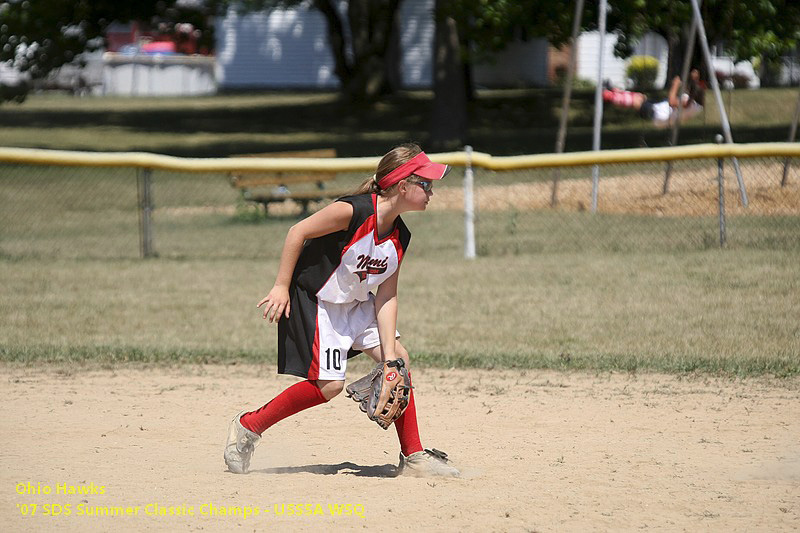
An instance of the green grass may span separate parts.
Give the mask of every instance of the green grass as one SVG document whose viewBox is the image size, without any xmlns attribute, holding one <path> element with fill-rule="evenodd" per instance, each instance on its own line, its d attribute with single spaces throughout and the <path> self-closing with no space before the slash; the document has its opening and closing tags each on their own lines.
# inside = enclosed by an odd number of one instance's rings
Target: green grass
<svg viewBox="0 0 800 533">
<path fill-rule="evenodd" d="M 598 371 L 707 372 L 741 376 L 764 375 L 790 376 L 800 373 L 800 302 L 795 298 L 800 284 L 797 252 L 738 250 L 657 254 L 557 253 L 521 256 L 483 257 L 471 262 L 461 259 L 456 249 L 437 254 L 412 254 L 403 268 L 400 298 L 402 339 L 419 363 L 441 367 L 588 369 Z M 274 362 L 276 351 L 276 328 L 263 322 L 254 306 L 271 285 L 278 264 L 275 258 L 263 260 L 236 259 L 196 260 L 106 260 L 8 261 L 0 263 L 4 283 L 0 291 L 0 359 L 8 362 L 113 365 L 125 362 L 143 363 Z M 426 241 L 427 225 L 421 219 L 414 224 L 419 241 Z M 433 242 L 415 247 L 430 250 Z"/>
<path fill-rule="evenodd" d="M 532 368 L 792 376 L 800 374 L 800 269 L 800 225 L 796 216 L 730 216 L 727 250 L 719 250 L 716 217 L 667 217 L 510 210 L 477 212 L 478 259 L 462 259 L 463 219 L 459 212 L 432 212 L 405 217 L 414 235 L 402 274 L 399 330 L 416 363 L 437 367 Z M 292 215 L 264 219 L 242 204 L 224 175 L 154 172 L 156 260 L 138 260 L 136 171 L 129 169 L 87 169 L 1 165 L 0 182 L 0 361 L 13 364 L 89 367 L 139 364 L 275 362 L 276 330 L 261 320 L 254 305 L 272 285 L 285 232 L 296 220 Z M 23 105 L 0 107 L 0 145 L 103 150 L 144 150 L 181 155 L 218 156 L 253 151 L 334 146 L 343 155 L 376 155 L 402 139 L 424 140 L 430 93 L 407 93 L 371 108 L 342 104 L 334 94 L 261 94 L 182 99 L 76 99 L 36 95 Z M 549 151 L 554 144 L 558 91 L 485 91 L 471 107 L 470 139 L 476 149 L 498 155 Z M 732 120 L 738 140 L 784 140 L 796 96 L 794 90 L 734 91 Z M 604 147 L 661 143 L 667 136 L 623 112 L 608 112 Z M 591 93 L 577 92 L 567 149 L 582 150 L 591 137 Z M 551 180 L 549 170 L 521 173 L 478 173 L 479 186 Z M 695 121 L 685 129 L 684 142 L 706 141 L 714 132 L 711 100 L 705 123 Z M 750 183 L 774 179 L 761 161 L 742 162 Z M 660 174 L 662 165 L 615 167 L 613 174 Z M 351 173 L 336 178 L 344 186 L 355 186 L 363 176 Z M 585 178 L 585 168 L 561 173 L 564 180 Z M 460 175 L 456 172 L 442 186 L 459 187 Z"/>
<path fill-rule="evenodd" d="M 223 157 L 231 154 L 333 146 L 343 156 L 375 155 L 384 153 L 387 147 L 407 140 L 427 141 L 432 94 L 428 92 L 406 92 L 369 106 L 342 102 L 336 93 L 265 93 L 185 98 L 136 98 L 102 97 L 79 99 L 61 95 L 33 95 L 22 105 L 7 104 L 0 107 L 0 146 L 11 146 L 108 151 L 144 151 L 196 157 Z M 558 89 L 531 89 L 525 90 L 479 91 L 477 99 L 470 103 L 467 140 L 477 150 L 497 155 L 548 152 L 554 148 L 561 95 Z M 739 90 L 724 94 L 723 101 L 729 111 L 734 137 L 739 142 L 786 141 L 796 99 L 795 89 L 764 89 L 756 91 Z M 604 116 L 603 148 L 618 148 L 665 145 L 669 133 L 652 127 L 628 110 L 606 108 Z M 584 90 L 574 91 L 566 149 L 572 151 L 591 149 L 593 92 Z M 682 128 L 681 143 L 712 142 L 720 127 L 715 99 L 709 94 L 706 111 Z"/>
<path fill-rule="evenodd" d="M 717 216 L 695 217 L 659 217 L 636 215 L 619 215 L 541 211 L 521 211 L 513 210 L 480 214 L 477 230 L 478 253 L 485 256 L 592 251 L 652 253 L 677 252 L 720 248 L 718 220 Z M 780 216 L 740 216 L 727 218 L 726 245 L 728 249 L 775 249 L 800 251 L 800 221 L 798 217 Z"/>
<path fill-rule="evenodd" d="M 457 212 L 412 213 L 405 217 L 414 234 L 402 275 L 400 329 L 418 364 L 445 367 L 580 369 L 598 371 L 704 372 L 740 376 L 762 375 L 789 376 L 800 374 L 800 302 L 796 297 L 800 283 L 800 226 L 796 217 L 734 216 L 729 219 L 729 249 L 719 251 L 716 217 L 666 217 L 510 210 L 477 212 L 478 260 L 463 260 L 463 217 Z M 155 243 L 160 259 L 138 260 L 135 172 L 129 170 L 93 169 L 65 176 L 62 170 L 47 167 L 30 179 L 27 167 L 6 167 L 0 181 L 0 279 L 0 361 L 32 365 L 53 364 L 88 367 L 140 364 L 275 362 L 276 330 L 261 321 L 254 305 L 273 283 L 284 236 L 296 217 L 255 217 L 245 207 L 233 212 L 237 197 L 222 176 L 155 172 Z M 510 183 L 504 175 L 486 176 L 495 185 Z"/>
<path fill-rule="evenodd" d="M 710 372 L 731 375 L 797 375 L 800 371 L 800 301 L 795 297 L 800 287 L 800 248 L 795 231 L 791 246 L 719 250 L 713 241 L 714 221 L 693 221 L 708 226 L 710 243 L 687 240 L 686 221 L 535 213 L 517 213 L 515 223 L 524 235 L 505 232 L 514 213 L 482 214 L 478 227 L 479 258 L 473 262 L 462 259 L 461 217 L 457 213 L 433 212 L 406 216 L 414 237 L 402 272 L 400 328 L 403 340 L 419 363 L 433 366 L 583 369 L 606 371 Z M 294 217 L 280 217 L 255 223 L 220 213 L 163 218 L 157 227 L 156 242 L 162 257 L 145 261 L 137 259 L 135 225 L 126 229 L 109 217 L 98 231 L 96 222 L 44 241 L 37 255 L 10 255 L 0 260 L 0 360 L 27 364 L 62 363 L 93 366 L 138 363 L 274 362 L 276 351 L 275 328 L 262 322 L 254 305 L 272 285 L 284 236 Z M 46 250 L 51 245 L 62 247 L 55 253 Z M 746 217 L 747 225 L 760 218 Z"/>
</svg>

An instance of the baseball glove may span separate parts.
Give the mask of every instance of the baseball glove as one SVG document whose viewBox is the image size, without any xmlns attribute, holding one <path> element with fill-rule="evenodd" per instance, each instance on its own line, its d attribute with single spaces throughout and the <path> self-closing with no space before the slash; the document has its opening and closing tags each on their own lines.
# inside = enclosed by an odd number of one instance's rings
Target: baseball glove
<svg viewBox="0 0 800 533">
<path fill-rule="evenodd" d="M 378 423 L 381 428 L 386 429 L 398 418 L 402 415 L 408 405 L 411 387 L 409 374 L 402 358 L 379 363 L 369 374 L 352 383 L 346 387 L 347 396 L 360 404 L 360 408 L 372 420 Z"/>
</svg>

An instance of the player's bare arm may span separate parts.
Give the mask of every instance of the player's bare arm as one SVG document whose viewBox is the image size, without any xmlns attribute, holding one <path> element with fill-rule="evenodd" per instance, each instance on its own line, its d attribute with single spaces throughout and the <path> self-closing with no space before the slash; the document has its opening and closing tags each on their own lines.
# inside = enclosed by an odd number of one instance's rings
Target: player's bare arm
<svg viewBox="0 0 800 533">
<path fill-rule="evenodd" d="M 375 302 L 379 336 L 384 360 L 391 360 L 397 358 L 396 342 L 396 328 L 398 311 L 397 294 L 398 280 L 400 269 L 398 268 L 394 274 L 381 284 L 377 291 Z"/>
<path fill-rule="evenodd" d="M 334 202 L 291 227 L 287 234 L 281 256 L 278 273 L 273 287 L 268 294 L 258 303 L 257 308 L 264 307 L 263 318 L 276 323 L 282 316 L 289 317 L 291 311 L 289 293 L 289 286 L 291 282 L 291 277 L 303 247 L 305 241 L 311 239 L 334 232 L 346 230 L 353 213 L 352 205 L 344 202 Z"/>
<path fill-rule="evenodd" d="M 681 79 L 679 76 L 675 76 L 672 80 L 668 96 L 669 105 L 674 108 L 679 107 L 681 100 L 680 90 L 681 84 Z"/>
</svg>

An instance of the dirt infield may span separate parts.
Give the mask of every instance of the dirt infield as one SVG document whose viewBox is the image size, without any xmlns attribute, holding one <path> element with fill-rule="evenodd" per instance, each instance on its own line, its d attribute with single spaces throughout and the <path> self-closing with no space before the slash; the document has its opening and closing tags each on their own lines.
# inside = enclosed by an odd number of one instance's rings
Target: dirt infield
<svg viewBox="0 0 800 533">
<path fill-rule="evenodd" d="M 268 431 L 255 455 L 250 476 L 227 474 L 221 454 L 228 420 L 239 408 L 258 406 L 295 381 L 267 367 L 220 366 L 65 372 L 0 366 L 4 410 L 0 508 L 6 531 L 80 531 L 84 530 L 209 531 L 281 529 L 290 531 L 374 529 L 445 531 L 711 530 L 717 531 L 798 530 L 800 522 L 800 379 L 777 381 L 643 375 L 417 369 L 415 382 L 423 443 L 446 450 L 465 474 L 461 479 L 422 479 L 394 476 L 398 450 L 394 429 L 382 431 L 344 397 L 281 422 Z"/>
</svg>

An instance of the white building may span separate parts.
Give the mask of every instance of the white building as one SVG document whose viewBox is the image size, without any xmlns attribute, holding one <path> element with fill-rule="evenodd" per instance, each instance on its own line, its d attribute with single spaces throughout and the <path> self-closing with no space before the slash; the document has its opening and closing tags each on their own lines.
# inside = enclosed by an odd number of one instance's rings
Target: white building
<svg viewBox="0 0 800 533">
<path fill-rule="evenodd" d="M 578 53 L 576 67 L 576 78 L 597 81 L 600 54 L 599 43 L 601 34 L 597 31 L 583 33 L 579 36 L 577 46 Z M 607 79 L 616 87 L 627 87 L 626 68 L 629 60 L 616 57 L 613 52 L 618 38 L 615 34 L 606 34 L 603 49 L 603 79 Z M 663 86 L 667 75 L 668 45 L 665 39 L 656 33 L 647 33 L 634 49 L 634 55 L 646 55 L 656 58 L 659 62 L 659 71 L 655 83 L 656 87 Z"/>
<path fill-rule="evenodd" d="M 216 21 L 217 80 L 220 88 L 289 88 L 336 89 L 339 83 L 334 71 L 334 60 L 328 44 L 326 22 L 322 14 L 306 5 L 294 9 L 240 14 L 232 7 L 225 16 Z M 400 7 L 402 63 L 401 67 L 402 83 L 405 88 L 428 88 L 432 86 L 432 57 L 435 26 L 432 14 L 435 0 L 405 0 Z M 494 86 L 547 85 L 547 41 L 538 39 L 529 42 L 513 44 L 493 62 L 476 66 L 474 71 L 476 85 Z"/>
<path fill-rule="evenodd" d="M 278 89 L 294 88 L 317 89 L 336 89 L 340 83 L 334 72 L 334 60 L 328 44 L 326 22 L 321 13 L 304 4 L 297 8 L 240 14 L 233 8 L 216 21 L 216 80 L 221 89 L 265 88 Z M 513 43 L 487 63 L 473 65 L 473 81 L 477 87 L 507 87 L 546 86 L 550 84 L 550 48 L 544 38 Z M 430 88 L 432 84 L 432 64 L 435 26 L 433 16 L 434 0 L 403 0 L 399 17 L 401 29 L 401 76 L 404 89 Z M 596 81 L 599 55 L 599 32 L 585 32 L 578 38 L 576 78 Z M 657 58 L 660 66 L 655 86 L 663 86 L 666 77 L 668 48 L 665 38 L 650 32 L 634 47 L 634 55 L 647 55 Z M 604 79 L 610 80 L 614 86 L 623 87 L 627 85 L 625 70 L 629 60 L 617 58 L 613 52 L 618 36 L 608 33 L 604 42 Z M 714 58 L 715 66 L 719 71 L 727 66 L 725 58 Z M 346 1 L 341 1 L 341 9 L 346 9 Z M 737 69 L 746 69 L 737 63 Z"/>
</svg>

